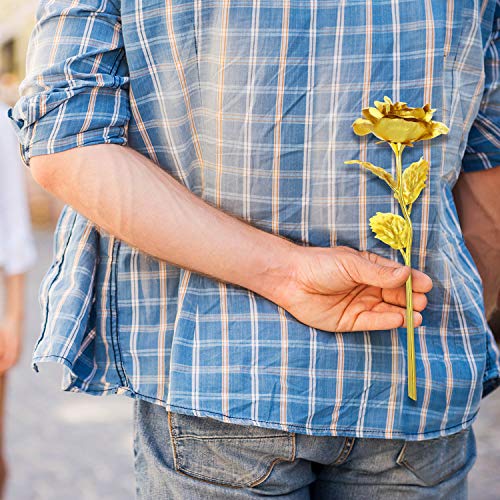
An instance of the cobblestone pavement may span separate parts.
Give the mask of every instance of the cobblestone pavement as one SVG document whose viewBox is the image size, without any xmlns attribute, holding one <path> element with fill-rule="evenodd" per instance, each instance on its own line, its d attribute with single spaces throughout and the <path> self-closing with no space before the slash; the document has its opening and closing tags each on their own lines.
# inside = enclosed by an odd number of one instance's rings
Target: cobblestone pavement
<svg viewBox="0 0 500 500">
<path fill-rule="evenodd" d="M 43 364 L 38 375 L 29 368 L 31 351 L 38 333 L 39 311 L 37 300 L 38 285 L 51 260 L 51 233 L 39 231 L 36 236 L 39 250 L 39 264 L 30 274 L 27 307 L 26 348 L 21 362 L 9 375 L 6 423 L 6 446 L 10 475 L 6 500 L 132 500 L 134 496 L 134 485 L 132 457 L 132 401 L 124 397 L 94 397 L 60 391 L 60 366 Z M 485 400 L 475 428 L 478 444 L 479 457 L 470 479 L 471 499 L 498 500 L 500 496 L 500 389 Z"/>
</svg>

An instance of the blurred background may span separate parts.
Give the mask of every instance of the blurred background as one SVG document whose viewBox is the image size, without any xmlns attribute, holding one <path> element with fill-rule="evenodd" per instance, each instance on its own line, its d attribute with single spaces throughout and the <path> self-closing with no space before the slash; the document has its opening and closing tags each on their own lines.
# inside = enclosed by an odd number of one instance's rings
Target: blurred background
<svg viewBox="0 0 500 500">
<path fill-rule="evenodd" d="M 4 445 L 8 476 L 5 500 L 126 500 L 134 498 L 132 435 L 132 401 L 122 396 L 99 397 L 61 392 L 60 387 L 60 366 L 41 364 L 39 375 L 33 372 L 30 362 L 31 352 L 39 333 L 40 315 L 38 303 L 38 286 L 52 259 L 52 233 L 61 207 L 59 203 L 41 190 L 30 178 L 29 171 L 25 169 L 25 180 L 38 256 L 36 264 L 27 275 L 25 331 L 24 348 L 20 363 L 7 374 L 7 390 L 4 412 Z M 17 99 L 17 88 L 24 75 L 26 49 L 34 22 L 37 0 L 0 0 L 0 100 L 10 105 Z M 478 446 L 478 461 L 470 477 L 470 497 L 485 500 L 500 500 L 500 389 L 483 401 L 482 408 L 475 429 Z M 0 304 L 5 297 L 0 284 Z"/>
</svg>

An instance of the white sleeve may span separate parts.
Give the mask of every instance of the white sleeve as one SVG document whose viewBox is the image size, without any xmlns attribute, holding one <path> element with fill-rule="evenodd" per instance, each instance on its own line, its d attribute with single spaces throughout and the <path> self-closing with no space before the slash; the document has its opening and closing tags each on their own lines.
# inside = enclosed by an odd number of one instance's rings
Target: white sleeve
<svg viewBox="0 0 500 500">
<path fill-rule="evenodd" d="M 20 159 L 18 142 L 7 116 L 7 107 L 0 105 L 0 267 L 3 267 L 5 274 L 10 275 L 24 273 L 33 265 L 36 258 L 36 252 L 32 233 L 26 193 L 24 166 Z"/>
</svg>

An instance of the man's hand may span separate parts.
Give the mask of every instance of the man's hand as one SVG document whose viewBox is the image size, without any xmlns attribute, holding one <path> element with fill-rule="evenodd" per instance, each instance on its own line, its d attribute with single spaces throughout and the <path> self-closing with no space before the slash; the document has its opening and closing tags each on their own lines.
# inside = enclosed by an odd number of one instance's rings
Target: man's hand
<svg viewBox="0 0 500 500">
<path fill-rule="evenodd" d="M 327 248 L 302 248 L 296 261 L 296 271 L 291 280 L 289 286 L 278 289 L 276 301 L 301 322 L 320 329 L 335 332 L 390 329 L 403 326 L 405 322 L 406 304 L 405 283 L 410 273 L 410 269 L 392 261 L 367 252 L 359 252 L 347 247 Z M 422 311 L 428 303 L 425 294 L 432 289 L 432 280 L 422 272 L 412 270 L 414 311 Z M 414 312 L 415 326 L 419 326 L 423 320 L 419 312 Z"/>
<path fill-rule="evenodd" d="M 3 374 L 16 364 L 19 358 L 21 350 L 22 324 L 21 320 L 16 318 L 6 317 L 0 324 L 0 375 Z"/>
</svg>

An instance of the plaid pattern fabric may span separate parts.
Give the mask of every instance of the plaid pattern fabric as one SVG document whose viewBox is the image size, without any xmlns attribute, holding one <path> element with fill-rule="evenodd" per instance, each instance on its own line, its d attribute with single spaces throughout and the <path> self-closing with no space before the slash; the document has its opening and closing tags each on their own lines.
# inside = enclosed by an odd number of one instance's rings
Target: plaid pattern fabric
<svg viewBox="0 0 500 500">
<path fill-rule="evenodd" d="M 436 118 L 450 126 L 450 134 L 405 151 L 405 163 L 424 155 L 431 163 L 429 186 L 412 211 L 415 232 L 413 262 L 435 281 L 422 326 L 416 330 L 418 402 L 406 397 L 405 330 L 334 334 L 309 328 L 272 303 L 247 290 L 177 268 L 154 259 L 104 233 L 69 207 L 63 211 L 55 234 L 55 260 L 42 283 L 43 331 L 34 353 L 34 362 L 53 360 L 65 365 L 64 389 L 98 394 L 123 393 L 163 405 L 172 411 L 309 434 L 416 439 L 445 435 L 470 425 L 476 415 L 482 393 L 499 384 L 499 356 L 484 317 L 480 277 L 462 238 L 451 190 L 461 170 L 476 170 L 500 165 L 498 68 L 500 6 L 497 0 L 309 0 L 227 0 L 219 2 L 200 0 L 48 0 L 40 3 L 22 96 L 10 114 L 18 129 L 26 162 L 33 156 L 99 143 L 125 144 L 143 153 L 206 201 L 259 227 L 305 245 L 347 245 L 397 259 L 397 254 L 372 236 L 367 220 L 378 210 L 395 211 L 396 205 L 382 183 L 343 161 L 358 158 L 395 169 L 390 149 L 354 135 L 350 126 L 362 108 L 385 95 L 417 106 L 429 102 L 438 110 Z"/>
</svg>

